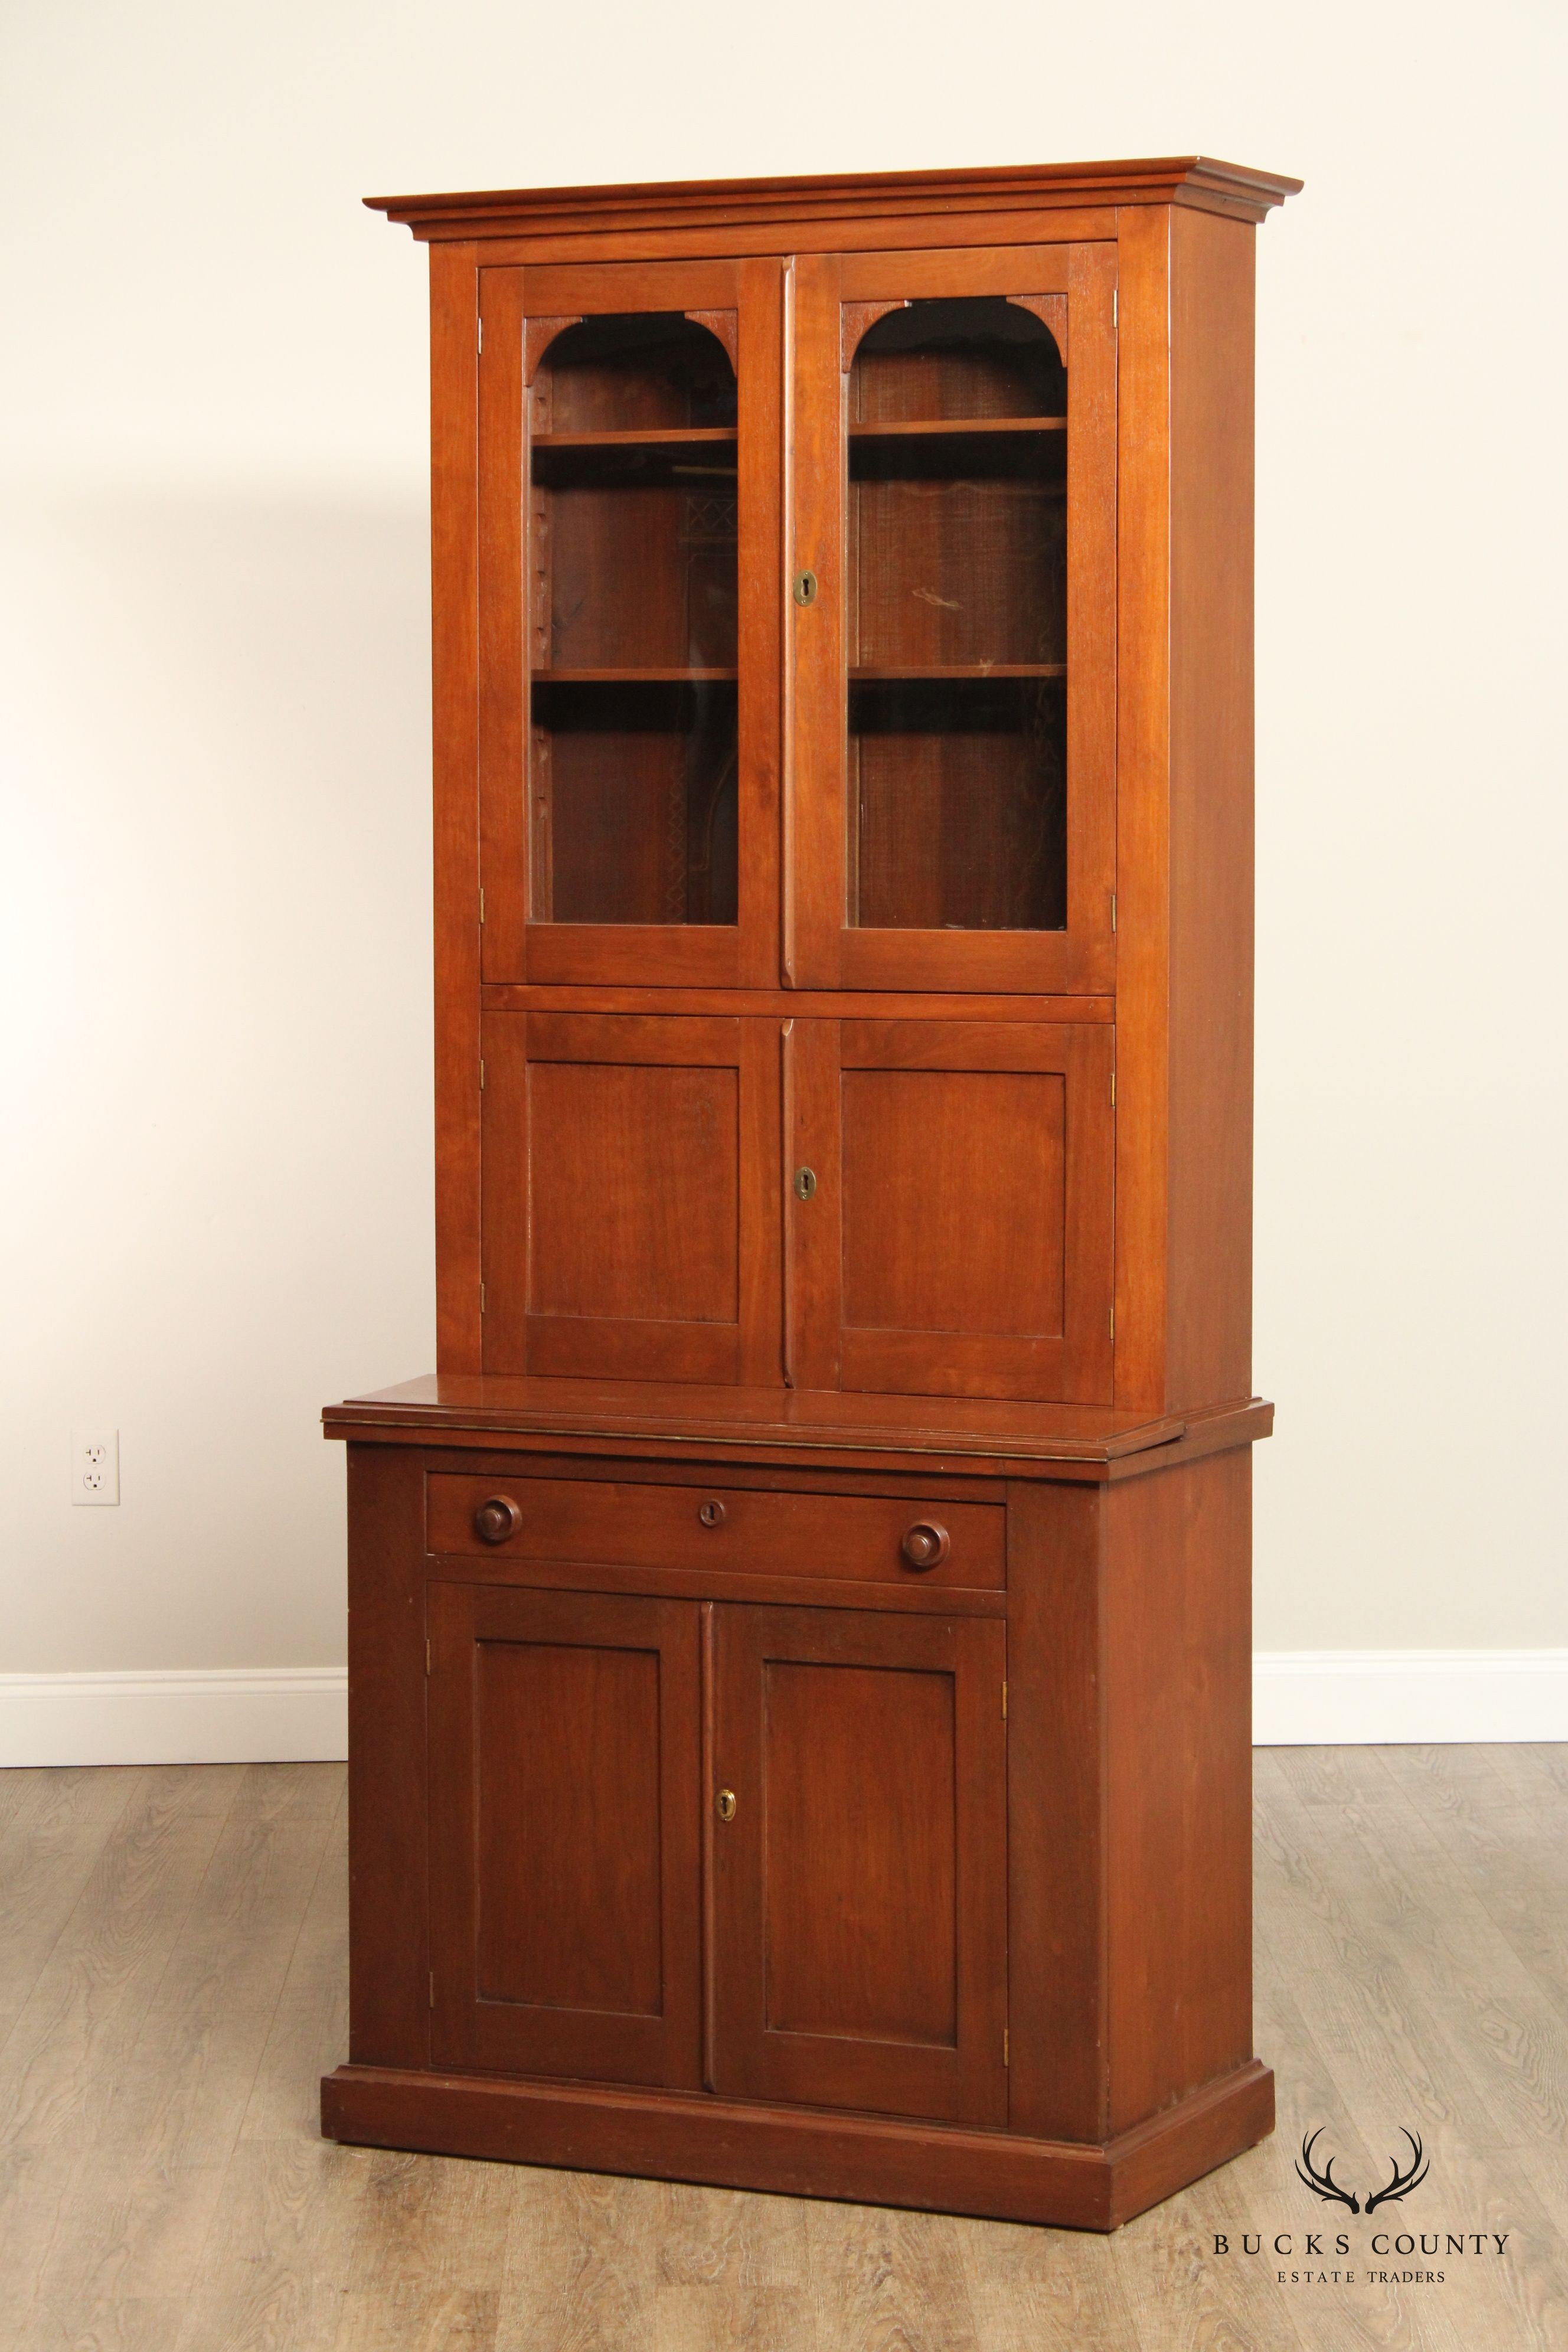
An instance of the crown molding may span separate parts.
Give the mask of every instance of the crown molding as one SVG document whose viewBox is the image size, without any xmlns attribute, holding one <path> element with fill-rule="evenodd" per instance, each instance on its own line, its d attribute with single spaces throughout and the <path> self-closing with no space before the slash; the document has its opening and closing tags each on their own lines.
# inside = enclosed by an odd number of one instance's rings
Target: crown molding
<svg viewBox="0 0 1568 2352">
<path fill-rule="evenodd" d="M 794 222 L 911 214 L 1026 211 L 1090 205 L 1185 205 L 1255 222 L 1301 187 L 1301 181 L 1208 158 L 1188 156 L 1095 163 L 883 173 L 707 181 L 367 197 L 363 202 L 426 242 L 718 227 L 788 227 Z"/>
</svg>

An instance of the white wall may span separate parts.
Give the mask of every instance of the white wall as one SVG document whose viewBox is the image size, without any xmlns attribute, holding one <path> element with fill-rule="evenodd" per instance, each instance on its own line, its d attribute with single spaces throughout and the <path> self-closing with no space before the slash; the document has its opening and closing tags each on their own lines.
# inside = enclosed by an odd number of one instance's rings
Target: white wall
<svg viewBox="0 0 1568 2352">
<path fill-rule="evenodd" d="M 7 1117 L 0 1664 L 14 1671 L 329 1666 L 342 1656 L 342 1458 L 315 1432 L 321 1402 L 431 1363 L 423 253 L 358 205 L 362 192 L 1203 152 L 1305 175 L 1309 189 L 1260 231 L 1258 1385 L 1279 1402 L 1279 1434 L 1258 1453 L 1258 1641 L 1270 1651 L 1568 1644 L 1561 1509 L 1563 1008 L 1561 11 L 1545 0 L 1301 8 L 978 0 L 965 8 L 804 0 L 790 9 L 273 0 L 266 6 L 10 0 L 0 32 L 4 452 L 11 526 L 4 580 Z M 116 1512 L 68 1507 L 67 1433 L 85 1421 L 121 1426 L 124 1502 Z"/>
</svg>

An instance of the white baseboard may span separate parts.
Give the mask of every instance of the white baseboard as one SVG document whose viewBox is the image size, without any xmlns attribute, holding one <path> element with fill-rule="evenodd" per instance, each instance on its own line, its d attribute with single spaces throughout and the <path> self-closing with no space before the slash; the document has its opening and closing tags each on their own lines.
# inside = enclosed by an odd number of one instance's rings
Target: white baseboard
<svg viewBox="0 0 1568 2352">
<path fill-rule="evenodd" d="M 1426 1744 L 1568 1741 L 1568 1648 L 1531 1650 L 1400 1650 L 1257 1653 L 1254 1658 L 1254 1742 L 1258 1746 Z"/>
<path fill-rule="evenodd" d="M 0 1767 L 341 1759 L 346 1752 L 346 1674 L 342 1668 L 0 1675 Z M 1254 1660 L 1255 1741 L 1258 1746 L 1568 1741 L 1568 1648 L 1526 1651 L 1339 1651 L 1259 1653 Z"/>
<path fill-rule="evenodd" d="M 237 1669 L 0 1675 L 0 1767 L 174 1763 L 337 1760 L 347 1754 L 347 1676 L 342 1667 L 268 1670 Z"/>
</svg>

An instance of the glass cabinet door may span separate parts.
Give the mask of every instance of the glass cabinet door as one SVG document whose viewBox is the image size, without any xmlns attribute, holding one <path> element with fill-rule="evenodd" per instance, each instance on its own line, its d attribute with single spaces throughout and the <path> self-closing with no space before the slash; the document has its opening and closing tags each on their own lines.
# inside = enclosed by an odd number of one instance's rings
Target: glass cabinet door
<svg viewBox="0 0 1568 2352">
<path fill-rule="evenodd" d="M 1114 743 L 1114 342 L 1111 263 L 1101 248 L 1062 247 L 1004 252 L 807 257 L 797 265 L 793 633 L 794 760 L 789 799 L 785 963 L 797 986 L 1095 991 L 1111 985 Z"/>
<path fill-rule="evenodd" d="M 736 985 L 774 977 L 776 724 L 778 460 L 763 422 L 777 413 L 781 271 L 776 262 L 485 271 L 480 373 L 479 716 L 487 980 Z"/>
</svg>

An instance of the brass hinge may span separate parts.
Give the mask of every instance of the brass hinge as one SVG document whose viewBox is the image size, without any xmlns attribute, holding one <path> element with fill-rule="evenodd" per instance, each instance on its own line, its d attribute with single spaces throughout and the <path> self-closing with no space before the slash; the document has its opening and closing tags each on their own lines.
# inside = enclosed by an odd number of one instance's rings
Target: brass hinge
<svg viewBox="0 0 1568 2352">
<path fill-rule="evenodd" d="M 1111 1106 L 1114 1107 L 1116 1100 L 1116 1075 L 1114 1069 L 1110 1072 L 1110 1098 Z M 481 1087 L 483 1082 L 482 1077 L 482 1071 L 483 1066 L 481 1062 Z"/>
<path fill-rule="evenodd" d="M 1113 934 L 1117 931 L 1117 894 L 1113 892 L 1110 896 L 1110 929 Z"/>
<path fill-rule="evenodd" d="M 1007 1682 L 1004 1680 L 1001 1686 L 1001 1715 L 1003 1719 L 1006 1720 L 1007 1711 Z"/>
<path fill-rule="evenodd" d="M 426 1674 L 428 1677 L 432 1670 L 432 1644 L 430 1639 L 427 1635 L 426 1643 Z"/>
<path fill-rule="evenodd" d="M 482 886 L 479 893 L 479 920 L 481 927 L 484 925 L 486 918 L 485 913 L 485 894 Z M 1114 929 L 1114 918 L 1112 926 Z"/>
<path fill-rule="evenodd" d="M 484 1091 L 486 1080 L 485 1074 L 485 1061 L 481 1055 L 479 1066 L 479 1090 Z M 1112 1100 L 1114 1100 L 1114 1079 L 1112 1085 Z"/>
<path fill-rule="evenodd" d="M 480 1307 L 481 1317 L 486 1313 L 486 1292 L 484 1284 L 481 1280 L 480 1290 Z"/>
<path fill-rule="evenodd" d="M 477 320 L 477 351 L 482 354 L 482 316 Z"/>
<path fill-rule="evenodd" d="M 1114 1336 L 1114 1307 L 1112 1304 L 1109 1313 L 1110 1334 L 1113 1341 Z"/>
<path fill-rule="evenodd" d="M 1117 326 L 1119 318 L 1119 289 L 1113 287 L 1112 293 L 1112 318 L 1113 329 Z"/>
<path fill-rule="evenodd" d="M 1005 2028 L 1004 2032 L 1004 2067 L 1010 2065 L 1008 2029 Z"/>
<path fill-rule="evenodd" d="M 429 1972 L 429 2007 L 433 2010 L 436 2005 L 436 1990 L 434 1970 Z"/>
</svg>

